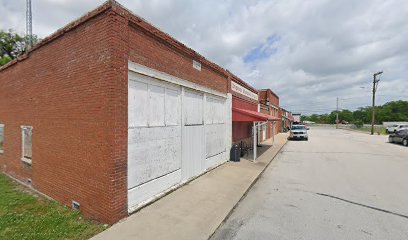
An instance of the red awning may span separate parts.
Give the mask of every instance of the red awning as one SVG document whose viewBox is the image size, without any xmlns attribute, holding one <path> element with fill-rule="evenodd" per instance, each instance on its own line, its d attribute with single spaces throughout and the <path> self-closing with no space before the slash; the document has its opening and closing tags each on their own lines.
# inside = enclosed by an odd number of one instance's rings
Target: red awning
<svg viewBox="0 0 408 240">
<path fill-rule="evenodd" d="M 292 123 L 294 121 L 294 117 L 293 116 L 289 116 L 289 119 Z"/>
<path fill-rule="evenodd" d="M 258 112 L 244 109 L 238 108 L 232 108 L 232 121 L 239 122 L 250 122 L 269 121 L 277 121 L 280 119 L 279 118 L 263 113 Z"/>
</svg>

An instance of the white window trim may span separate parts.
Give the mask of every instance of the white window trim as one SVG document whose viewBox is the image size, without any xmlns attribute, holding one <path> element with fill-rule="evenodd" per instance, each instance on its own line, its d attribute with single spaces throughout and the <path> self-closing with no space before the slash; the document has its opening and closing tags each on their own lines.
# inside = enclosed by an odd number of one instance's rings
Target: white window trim
<svg viewBox="0 0 408 240">
<path fill-rule="evenodd" d="M 3 154 L 4 153 L 4 149 L 2 149 L 0 149 L 0 154 Z M 4 130 L 3 132 L 3 148 L 4 148 Z M 4 129 L 5 125 L 4 124 L 0 124 L 0 127 L 3 127 Z"/>
<path fill-rule="evenodd" d="M 130 73 L 136 73 L 151 77 L 160 80 L 177 85 L 178 85 L 189 88 L 195 90 L 207 93 L 221 97 L 225 99 L 227 98 L 227 94 L 209 88 L 177 77 L 168 74 L 136 63 L 129 61 L 128 62 L 128 69 Z"/>
<path fill-rule="evenodd" d="M 22 138 L 21 144 L 22 148 L 22 154 L 21 161 L 30 165 L 32 164 L 32 159 L 27 158 L 23 157 L 25 156 L 24 151 L 24 132 L 22 131 L 21 130 Z M 27 128 L 31 128 L 31 132 L 33 129 L 33 127 L 31 126 L 26 126 L 22 125 L 21 128 L 22 129 Z"/>
</svg>

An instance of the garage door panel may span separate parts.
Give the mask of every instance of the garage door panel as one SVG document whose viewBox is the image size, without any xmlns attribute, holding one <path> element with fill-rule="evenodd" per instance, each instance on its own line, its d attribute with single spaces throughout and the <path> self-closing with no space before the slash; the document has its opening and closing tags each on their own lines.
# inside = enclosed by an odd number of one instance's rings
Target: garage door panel
<svg viewBox="0 0 408 240">
<path fill-rule="evenodd" d="M 225 152 L 226 140 L 225 134 L 226 130 L 225 124 L 212 124 L 210 125 L 206 125 L 205 133 L 206 135 L 206 158 Z"/>
<path fill-rule="evenodd" d="M 176 126 L 174 127 L 139 128 L 129 129 L 128 154 L 128 187 L 131 188 L 147 182 L 181 168 L 181 126 Z"/>
</svg>

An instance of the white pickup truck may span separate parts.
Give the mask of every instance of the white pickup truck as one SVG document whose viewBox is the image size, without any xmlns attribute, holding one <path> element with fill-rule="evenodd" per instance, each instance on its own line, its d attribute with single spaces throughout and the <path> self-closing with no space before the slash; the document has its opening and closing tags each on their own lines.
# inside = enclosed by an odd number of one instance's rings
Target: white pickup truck
<svg viewBox="0 0 408 240">
<path fill-rule="evenodd" d="M 386 132 L 389 133 L 394 133 L 398 131 L 399 130 L 403 129 L 408 128 L 408 124 L 395 124 L 390 126 L 389 125 L 386 129 Z"/>
</svg>

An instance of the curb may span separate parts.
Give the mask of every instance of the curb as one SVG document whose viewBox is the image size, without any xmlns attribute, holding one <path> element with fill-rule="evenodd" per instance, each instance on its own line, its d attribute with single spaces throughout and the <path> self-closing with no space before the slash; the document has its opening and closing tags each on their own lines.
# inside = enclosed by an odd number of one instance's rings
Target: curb
<svg viewBox="0 0 408 240">
<path fill-rule="evenodd" d="M 217 231 L 223 224 L 224 226 L 224 224 L 234 211 L 238 205 L 246 196 L 251 189 L 257 182 L 259 179 L 263 174 L 277 155 L 281 153 L 282 148 L 287 144 L 288 140 L 286 138 L 284 144 L 282 144 L 276 153 L 272 158 L 266 165 L 263 169 L 255 178 L 250 185 L 246 190 L 239 200 L 236 202 L 229 212 L 210 236 L 206 239 L 210 239 Z"/>
</svg>

